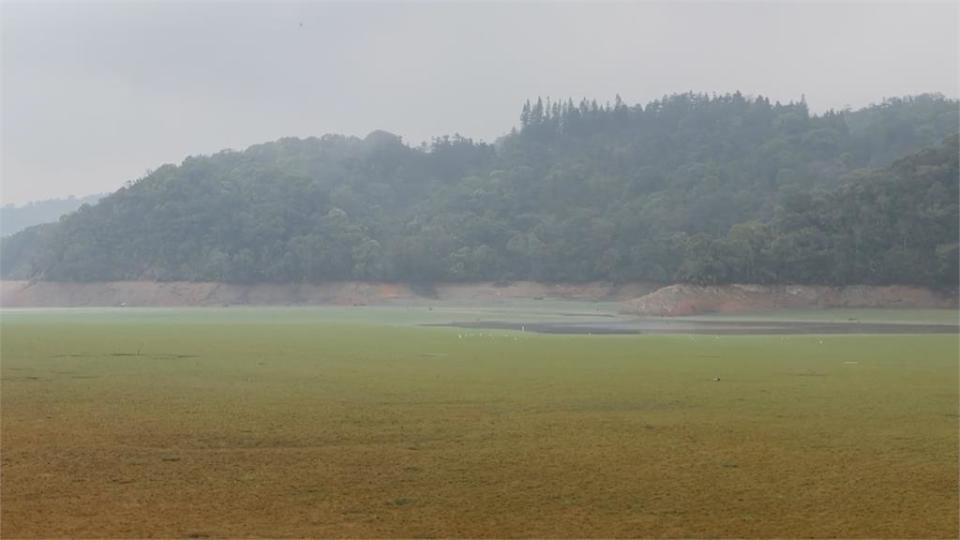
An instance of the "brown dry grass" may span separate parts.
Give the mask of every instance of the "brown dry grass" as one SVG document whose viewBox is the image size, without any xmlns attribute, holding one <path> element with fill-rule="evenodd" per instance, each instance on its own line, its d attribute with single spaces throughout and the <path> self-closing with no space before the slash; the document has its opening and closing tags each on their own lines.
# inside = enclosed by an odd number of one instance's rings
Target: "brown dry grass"
<svg viewBox="0 0 960 540">
<path fill-rule="evenodd" d="M 721 338 L 536 336 L 495 333 L 458 339 L 458 330 L 355 325 L 216 324 L 150 324 L 112 319 L 44 323 L 41 317 L 5 324 L 2 347 L 2 537 L 595 537 L 957 537 L 956 336 L 877 336 L 809 337 L 727 337 Z"/>
</svg>

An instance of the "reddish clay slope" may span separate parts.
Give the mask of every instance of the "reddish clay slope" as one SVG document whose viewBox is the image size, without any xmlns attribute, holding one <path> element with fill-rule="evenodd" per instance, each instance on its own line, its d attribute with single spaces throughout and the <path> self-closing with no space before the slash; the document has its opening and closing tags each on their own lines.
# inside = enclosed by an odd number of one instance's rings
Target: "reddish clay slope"
<svg viewBox="0 0 960 540">
<path fill-rule="evenodd" d="M 683 285 L 671 285 L 627 302 L 625 312 L 643 315 L 668 316 L 680 316 L 710 313 L 738 313 L 777 309 L 846 308 L 956 308 L 958 304 L 956 292 L 944 292 L 909 286 L 854 286 L 840 287 L 788 285 L 784 286 L 743 285 L 707 286 Z"/>
</svg>

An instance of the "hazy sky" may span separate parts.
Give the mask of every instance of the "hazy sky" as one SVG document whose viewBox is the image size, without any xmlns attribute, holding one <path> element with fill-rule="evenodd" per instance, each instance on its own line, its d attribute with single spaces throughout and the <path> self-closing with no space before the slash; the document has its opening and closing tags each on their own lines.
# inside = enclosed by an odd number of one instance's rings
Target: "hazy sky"
<svg viewBox="0 0 960 540">
<path fill-rule="evenodd" d="M 695 3 L 664 3 L 297 3 L 272 4 L 212 2 L 2 3 L 2 198 L 4 203 L 113 190 L 163 163 L 288 136 L 322 135 L 329 132 L 363 135 L 377 128 L 397 133 L 413 144 L 447 132 L 491 141 L 515 125 L 523 99 L 539 96 L 611 99 L 618 93 L 630 104 L 684 91 L 741 92 L 787 102 L 804 94 L 813 111 L 869 104 L 891 96 L 937 91 L 953 97 L 958 93 L 958 9 L 956 3 Z"/>
</svg>

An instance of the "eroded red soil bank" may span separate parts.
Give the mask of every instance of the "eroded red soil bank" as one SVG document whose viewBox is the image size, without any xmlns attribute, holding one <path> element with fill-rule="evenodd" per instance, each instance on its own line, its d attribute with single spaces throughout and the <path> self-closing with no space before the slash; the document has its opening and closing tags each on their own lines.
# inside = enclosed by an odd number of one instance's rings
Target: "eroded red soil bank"
<svg viewBox="0 0 960 540">
<path fill-rule="evenodd" d="M 516 282 L 506 285 L 490 283 L 458 284 L 439 284 L 428 290 L 395 283 L 334 282 L 321 284 L 262 284 L 246 285 L 205 282 L 125 282 L 81 283 L 5 281 L 0 285 L 0 304 L 5 307 L 188 306 L 263 305 L 377 305 L 414 302 L 490 303 L 506 300 L 529 299 L 599 301 L 622 301 L 624 312 L 641 315 L 676 316 L 709 313 L 737 313 L 775 309 L 838 308 L 957 308 L 957 293 L 905 286 L 850 286 L 846 287 L 731 285 L 720 286 L 660 285 L 647 283 L 615 284 L 600 282 L 581 284 L 549 284 L 530 282 Z"/>
</svg>

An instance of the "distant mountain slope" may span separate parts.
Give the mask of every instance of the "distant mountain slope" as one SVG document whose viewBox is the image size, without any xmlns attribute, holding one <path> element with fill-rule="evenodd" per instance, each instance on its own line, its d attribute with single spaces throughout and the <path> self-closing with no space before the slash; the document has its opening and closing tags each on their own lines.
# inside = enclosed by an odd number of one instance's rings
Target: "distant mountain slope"
<svg viewBox="0 0 960 540">
<path fill-rule="evenodd" d="M 80 198 L 72 196 L 62 199 L 51 199 L 32 202 L 22 205 L 5 205 L 0 208 L 0 235 L 9 236 L 29 227 L 36 225 L 58 221 L 60 217 L 76 210 L 84 204 L 93 204 L 107 194 L 95 194 Z"/>
<path fill-rule="evenodd" d="M 640 106 L 538 101 L 524 105 L 519 128 L 489 146 L 456 136 L 437 139 L 427 148 L 411 148 L 389 133 L 377 131 L 362 139 L 332 135 L 306 139 L 286 139 L 166 166 L 53 225 L 31 228 L 3 241 L 2 270 L 4 277 L 69 281 L 158 280 L 253 282 L 317 282 L 333 280 L 447 281 L 522 280 L 582 282 L 592 280 L 715 283 L 740 282 L 843 284 L 892 283 L 956 286 L 957 102 L 933 95 L 891 100 L 862 110 L 810 115 L 805 103 L 772 104 L 764 98 L 681 94 Z"/>
</svg>

